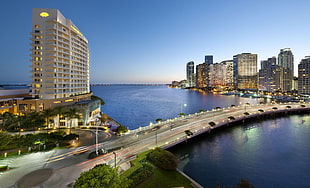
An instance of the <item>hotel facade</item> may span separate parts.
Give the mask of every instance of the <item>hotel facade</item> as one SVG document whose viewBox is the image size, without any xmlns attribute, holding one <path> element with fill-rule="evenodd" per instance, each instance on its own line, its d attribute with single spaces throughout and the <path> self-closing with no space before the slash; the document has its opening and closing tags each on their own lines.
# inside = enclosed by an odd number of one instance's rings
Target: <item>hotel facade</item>
<svg viewBox="0 0 310 188">
<path fill-rule="evenodd" d="M 91 100 L 92 93 L 90 91 L 90 57 L 88 41 L 79 29 L 74 25 L 72 21 L 64 17 L 58 9 L 46 9 L 34 8 L 32 11 L 32 30 L 30 34 L 31 55 L 31 90 L 30 94 L 32 97 L 28 97 L 21 100 L 17 100 L 18 112 L 22 114 L 34 111 L 42 111 L 46 109 L 62 106 L 70 108 L 73 107 L 80 110 L 82 118 L 82 122 L 76 122 L 75 125 L 79 124 L 84 125 L 88 124 L 92 117 L 100 111 L 100 100 Z M 67 126 L 67 121 L 63 118 L 62 122 L 56 119 L 53 127 L 63 126 Z"/>
</svg>

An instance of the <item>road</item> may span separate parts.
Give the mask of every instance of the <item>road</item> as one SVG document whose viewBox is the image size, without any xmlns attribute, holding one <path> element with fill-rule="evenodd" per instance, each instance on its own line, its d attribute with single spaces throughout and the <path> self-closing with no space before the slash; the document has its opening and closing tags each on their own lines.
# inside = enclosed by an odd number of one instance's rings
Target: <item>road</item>
<svg viewBox="0 0 310 188">
<path fill-rule="evenodd" d="M 4 185 L 11 186 L 14 178 L 21 177 L 26 171 L 30 172 L 37 169 L 46 168 L 52 169 L 54 174 L 39 186 L 44 187 L 65 187 L 79 177 L 80 173 L 89 169 L 98 164 L 105 163 L 114 166 L 116 160 L 117 166 L 129 158 L 134 155 L 153 148 L 157 146 L 166 148 L 191 138 L 185 134 L 185 130 L 190 130 L 194 136 L 202 133 L 211 131 L 215 128 L 228 124 L 231 122 L 245 118 L 254 117 L 264 114 L 268 114 L 281 111 L 281 112 L 298 109 L 310 109 L 310 104 L 307 103 L 303 108 L 300 104 L 269 104 L 250 106 L 242 106 L 215 110 L 208 112 L 199 113 L 177 118 L 135 130 L 116 138 L 112 138 L 98 144 L 100 149 L 108 150 L 118 148 L 113 153 L 111 152 L 97 157 L 93 159 L 87 159 L 88 153 L 96 151 L 96 145 L 91 145 L 86 147 L 74 148 L 63 150 L 55 150 L 48 152 L 34 154 L 34 156 L 27 155 L 19 158 L 21 164 L 27 161 L 31 161 L 23 165 L 24 170 L 21 170 L 23 173 L 18 174 L 19 170 L 11 169 L 12 173 L 16 171 L 14 175 L 6 172 L 0 176 L 1 185 L 4 180 L 10 182 Z M 83 142 L 88 143 L 87 139 L 92 140 L 94 133 L 85 133 Z M 209 122 L 213 122 L 217 125 L 211 127 Z M 231 115 L 234 119 L 228 119 Z M 14 163 L 20 164 L 16 160 Z M 91 141 L 87 144 L 93 144 Z M 33 177 L 34 179 L 41 177 Z M 250 113 L 245 115 L 245 112 Z"/>
</svg>

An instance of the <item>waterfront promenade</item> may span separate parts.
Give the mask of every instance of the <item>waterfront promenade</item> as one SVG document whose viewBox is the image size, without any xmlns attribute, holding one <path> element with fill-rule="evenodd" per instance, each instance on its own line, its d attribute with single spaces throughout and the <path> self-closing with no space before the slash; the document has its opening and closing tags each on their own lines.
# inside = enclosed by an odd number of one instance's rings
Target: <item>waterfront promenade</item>
<svg viewBox="0 0 310 188">
<path fill-rule="evenodd" d="M 242 121 L 248 119 L 256 119 L 262 117 L 279 114 L 283 114 L 295 112 L 310 111 L 310 103 L 288 103 L 284 104 L 272 104 L 248 105 L 226 108 L 220 108 L 210 111 L 198 113 L 167 120 L 156 124 L 151 124 L 146 127 L 142 127 L 135 130 L 132 130 L 118 138 L 100 143 L 99 148 L 108 151 L 114 150 L 114 153 L 111 152 L 93 159 L 87 160 L 87 154 L 95 151 L 95 146 L 88 146 L 89 152 L 79 155 L 68 155 L 68 157 L 60 160 L 48 160 L 44 159 L 38 169 L 47 168 L 53 169 L 53 174 L 44 182 L 39 185 L 42 187 L 65 187 L 76 179 L 77 179 L 80 173 L 91 168 L 96 164 L 105 163 L 114 166 L 115 164 L 122 167 L 123 163 L 128 161 L 134 155 L 153 148 L 156 147 L 168 148 L 192 138 L 192 137 L 213 131 L 217 128 L 225 126 L 229 126 L 233 123 L 241 122 L 242 125 Z M 0 175 L 0 181 L 5 181 L 6 174 Z M 8 182 L 4 185 L 11 185 L 15 182 Z M 56 159 L 59 156 L 55 155 L 51 158 Z M 19 177 L 14 177 L 19 179 L 23 176 L 19 173 Z M 64 156 L 66 154 L 62 153 L 58 155 Z M 18 168 L 11 170 L 17 170 Z M 193 134 L 185 134 L 189 133 Z"/>
</svg>

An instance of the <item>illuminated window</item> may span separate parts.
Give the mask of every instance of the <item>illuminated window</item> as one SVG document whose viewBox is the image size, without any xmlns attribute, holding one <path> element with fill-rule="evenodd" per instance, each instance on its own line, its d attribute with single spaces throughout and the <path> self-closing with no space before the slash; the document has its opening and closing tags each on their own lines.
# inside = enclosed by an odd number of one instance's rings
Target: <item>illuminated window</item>
<svg viewBox="0 0 310 188">
<path fill-rule="evenodd" d="M 35 88 L 40 88 L 41 85 L 39 84 L 35 84 Z"/>
<path fill-rule="evenodd" d="M 40 28 L 40 25 L 35 25 L 35 28 Z"/>
</svg>

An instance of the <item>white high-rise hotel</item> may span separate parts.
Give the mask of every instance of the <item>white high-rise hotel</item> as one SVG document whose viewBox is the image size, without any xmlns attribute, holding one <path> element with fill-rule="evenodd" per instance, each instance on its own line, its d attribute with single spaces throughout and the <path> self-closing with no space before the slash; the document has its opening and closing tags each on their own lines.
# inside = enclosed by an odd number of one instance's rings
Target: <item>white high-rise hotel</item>
<svg viewBox="0 0 310 188">
<path fill-rule="evenodd" d="M 66 98 L 83 94 L 86 94 L 90 92 L 90 69 L 88 41 L 70 19 L 66 19 L 57 9 L 42 9 L 34 8 L 32 14 L 31 51 L 31 63 L 32 95 L 41 99 L 53 99 Z"/>
</svg>

